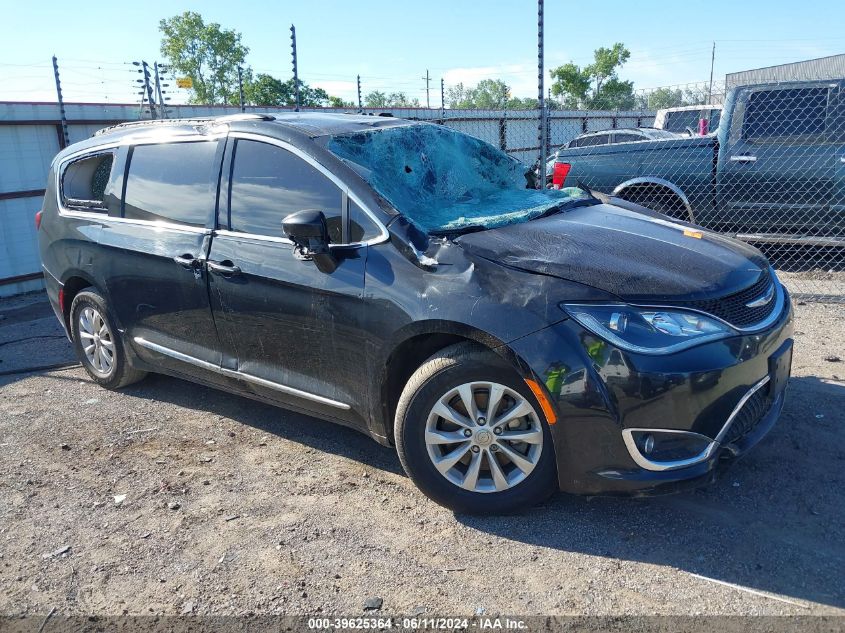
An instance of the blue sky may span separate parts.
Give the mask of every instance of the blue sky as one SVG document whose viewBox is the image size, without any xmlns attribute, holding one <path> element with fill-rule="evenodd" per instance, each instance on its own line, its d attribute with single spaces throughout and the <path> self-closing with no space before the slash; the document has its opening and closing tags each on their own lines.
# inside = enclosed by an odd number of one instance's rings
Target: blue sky
<svg viewBox="0 0 845 633">
<path fill-rule="evenodd" d="M 536 95 L 536 2 L 529 0 L 420 0 L 404 3 L 356 1 L 229 1 L 180 2 L 152 0 L 136 3 L 90 0 L 71 8 L 65 0 L 16 3 L 12 14 L 6 13 L 0 47 L 0 100 L 55 100 L 50 57 L 58 55 L 67 101 L 133 102 L 135 72 L 128 61 L 160 59 L 158 21 L 188 9 L 200 12 L 206 19 L 240 31 L 251 50 L 247 61 L 257 71 L 290 77 L 289 25 L 297 27 L 300 78 L 350 100 L 354 95 L 355 75 L 362 75 L 363 90 L 401 91 L 426 103 L 423 77 L 427 68 L 433 79 L 432 106 L 439 106 L 439 80 L 473 85 L 483 78 L 501 78 L 511 85 L 515 96 Z M 640 89 L 702 81 L 708 79 L 712 40 L 716 40 L 716 80 L 728 72 L 845 52 L 845 2 L 830 0 L 763 0 L 690 2 L 681 0 L 597 1 L 546 0 L 546 68 L 570 61 L 588 64 L 596 47 L 623 41 L 631 51 L 631 59 L 619 74 Z"/>
</svg>

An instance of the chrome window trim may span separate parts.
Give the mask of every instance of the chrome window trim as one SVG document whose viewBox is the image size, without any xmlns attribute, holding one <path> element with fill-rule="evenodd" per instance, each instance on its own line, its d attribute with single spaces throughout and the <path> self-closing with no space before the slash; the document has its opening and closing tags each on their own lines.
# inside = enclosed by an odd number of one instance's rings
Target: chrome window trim
<svg viewBox="0 0 845 633">
<path fill-rule="evenodd" d="M 215 236 L 235 238 L 276 243 L 282 243 L 290 245 L 294 243 L 289 239 L 285 237 L 277 237 L 236 231 L 232 231 L 227 229 L 218 229 L 214 231 Z"/>
<path fill-rule="evenodd" d="M 142 337 L 134 337 L 133 342 L 147 349 L 195 366 L 229 377 L 260 385 L 283 393 L 343 410 L 350 410 L 350 405 L 319 395 L 304 391 L 236 370 L 231 370 L 150 341 Z"/>
<path fill-rule="evenodd" d="M 65 157 L 58 163 L 55 175 L 56 195 L 57 208 L 59 216 L 80 219 L 106 221 L 113 223 L 144 226 L 164 230 L 178 231 L 196 234 L 210 234 L 212 229 L 205 227 L 199 227 L 162 221 L 146 220 L 110 216 L 107 211 L 102 213 L 73 210 L 66 207 L 62 202 L 61 175 L 69 163 L 84 157 L 110 150 L 114 151 L 123 146 L 158 145 L 184 142 L 217 141 L 226 137 L 225 132 L 209 135 L 202 134 L 179 136 L 164 140 L 146 137 L 130 137 L 106 143 L 74 152 Z"/>
<path fill-rule="evenodd" d="M 349 199 L 353 200 L 375 224 L 380 233 L 377 237 L 361 242 L 334 244 L 330 246 L 349 248 L 379 244 L 389 240 L 389 231 L 377 216 L 349 187 L 345 182 L 330 171 L 310 155 L 299 148 L 285 141 L 260 134 L 245 132 L 230 132 L 229 138 L 249 140 L 265 143 L 276 146 L 292 153 L 319 171 L 343 191 L 347 192 Z M 275 241 L 288 238 L 277 238 L 248 233 L 244 233 L 240 235 L 262 238 L 268 237 Z M 239 232 L 229 231 L 229 234 Z"/>
<path fill-rule="evenodd" d="M 703 435 L 688 431 L 673 429 L 625 428 L 622 432 L 624 443 L 631 457 L 637 465 L 646 470 L 657 472 L 680 469 L 703 462 L 710 458 L 721 444 L 740 411 L 751 397 L 758 391 L 769 383 L 771 376 L 767 375 L 752 386 L 739 401 L 730 414 L 714 440 Z M 662 462 L 650 460 L 641 453 L 633 437 L 634 432 L 649 433 L 663 433 L 684 434 L 707 439 L 711 442 L 702 452 L 695 456 L 687 459 Z"/>
</svg>

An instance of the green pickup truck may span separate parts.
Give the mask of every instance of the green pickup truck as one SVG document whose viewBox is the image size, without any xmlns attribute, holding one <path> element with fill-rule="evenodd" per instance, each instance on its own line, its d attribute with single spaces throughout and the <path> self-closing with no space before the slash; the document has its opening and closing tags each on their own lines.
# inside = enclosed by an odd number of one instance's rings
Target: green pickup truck
<svg viewBox="0 0 845 633">
<path fill-rule="evenodd" d="M 559 150 L 553 174 L 553 186 L 582 186 L 634 202 L 677 218 L 753 241 L 806 243 L 822 246 L 845 246 L 845 80 L 795 82 L 738 87 L 728 94 L 718 129 L 712 135 L 663 140 L 653 140 Z"/>
</svg>

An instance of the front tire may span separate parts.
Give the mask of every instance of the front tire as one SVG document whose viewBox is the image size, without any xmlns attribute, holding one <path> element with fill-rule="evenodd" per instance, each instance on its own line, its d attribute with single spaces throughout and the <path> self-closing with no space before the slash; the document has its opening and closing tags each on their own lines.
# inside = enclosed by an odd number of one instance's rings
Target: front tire
<svg viewBox="0 0 845 633">
<path fill-rule="evenodd" d="M 439 504 L 458 512 L 477 514 L 504 514 L 514 512 L 543 501 L 555 490 L 556 472 L 552 439 L 534 396 L 515 371 L 489 350 L 472 343 L 461 343 L 445 349 L 431 357 L 411 376 L 400 397 L 395 418 L 395 438 L 400 460 L 406 472 L 424 494 Z"/>
<path fill-rule="evenodd" d="M 147 373 L 129 366 L 124 345 L 104 298 L 92 290 L 84 290 L 76 295 L 71 305 L 70 316 L 71 333 L 76 354 L 89 376 L 100 385 L 109 389 L 118 389 L 143 379 Z"/>
</svg>

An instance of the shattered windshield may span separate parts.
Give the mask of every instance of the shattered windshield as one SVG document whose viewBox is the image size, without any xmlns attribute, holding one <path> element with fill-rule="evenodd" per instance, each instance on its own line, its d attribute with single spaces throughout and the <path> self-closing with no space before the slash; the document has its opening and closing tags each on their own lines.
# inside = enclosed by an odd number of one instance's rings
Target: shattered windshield
<svg viewBox="0 0 845 633">
<path fill-rule="evenodd" d="M 333 136 L 328 143 L 329 150 L 350 164 L 375 190 L 411 221 L 428 233 L 455 231 L 465 228 L 491 228 L 524 221 L 537 217 L 564 203 L 580 200 L 593 200 L 589 194 L 578 189 L 545 190 L 527 189 L 526 166 L 491 145 L 472 137 L 435 124 L 417 124 Z"/>
</svg>

